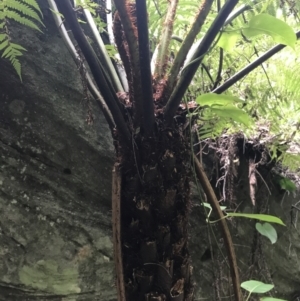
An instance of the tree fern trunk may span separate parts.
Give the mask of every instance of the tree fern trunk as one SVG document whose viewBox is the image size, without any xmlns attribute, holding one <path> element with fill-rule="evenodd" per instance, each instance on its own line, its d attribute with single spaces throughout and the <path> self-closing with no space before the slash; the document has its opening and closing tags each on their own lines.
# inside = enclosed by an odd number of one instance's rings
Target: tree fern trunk
<svg viewBox="0 0 300 301">
<path fill-rule="evenodd" d="M 144 139 L 140 133 L 136 135 L 134 144 L 137 151 L 130 153 L 124 154 L 124 149 L 118 148 L 118 155 L 120 166 L 120 174 L 122 181 L 120 198 L 121 206 L 121 244 L 126 301 L 171 300 L 185 301 L 193 299 L 193 282 L 191 278 L 192 270 L 188 248 L 188 215 L 190 206 L 189 199 L 190 194 L 189 179 L 189 171 L 190 161 L 189 146 L 184 136 L 182 126 L 177 126 L 176 129 L 163 128 L 161 120 L 157 120 L 156 138 Z M 115 258 L 118 272 L 119 259 Z M 119 256 L 116 251 L 115 256 Z"/>
</svg>

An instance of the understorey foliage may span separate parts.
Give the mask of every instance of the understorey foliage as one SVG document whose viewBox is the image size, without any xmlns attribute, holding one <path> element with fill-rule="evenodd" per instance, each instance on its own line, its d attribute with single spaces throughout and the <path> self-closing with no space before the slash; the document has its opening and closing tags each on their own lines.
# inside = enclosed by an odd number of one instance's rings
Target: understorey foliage
<svg viewBox="0 0 300 301">
<path fill-rule="evenodd" d="M 215 143 L 237 137 L 249 146 L 254 139 L 267 153 L 264 158 L 280 160 L 290 168 L 296 169 L 300 161 L 299 150 L 300 91 L 297 64 L 299 60 L 297 39 L 300 35 L 297 31 L 299 3 L 287 0 L 266 1 L 210 0 L 197 1 L 181 0 L 117 0 L 113 3 L 109 0 L 80 0 L 75 2 L 67 0 L 47 0 L 58 28 L 76 62 L 80 62 L 81 75 L 89 90 L 100 105 L 111 131 L 116 151 L 116 162 L 113 173 L 113 232 L 118 297 L 119 301 L 144 300 L 190 301 L 194 296 L 194 286 L 192 268 L 188 247 L 188 218 L 191 207 L 190 198 L 190 182 L 194 175 L 202 187 L 207 199 L 207 206 L 213 210 L 218 218 L 230 268 L 231 280 L 235 300 L 242 300 L 237 262 L 231 237 L 223 211 L 201 164 L 201 153 L 192 145 L 195 137 L 198 145 Z M 8 27 L 9 19 L 39 30 L 34 21 L 41 24 L 41 13 L 35 0 L 0 0 L 0 49 L 4 58 L 9 58 L 20 76 L 20 65 L 18 59 L 24 49 L 19 45 L 11 43 Z M 252 202 L 255 206 L 256 167 L 259 159 L 254 155 L 249 162 L 249 182 Z M 224 168 L 231 168 L 230 174 L 234 176 L 234 165 L 238 160 L 231 144 L 227 143 L 228 151 L 226 156 L 221 156 Z M 231 198 L 230 186 L 222 199 Z M 87 23 L 89 30 L 83 31 L 81 23 Z"/>
</svg>

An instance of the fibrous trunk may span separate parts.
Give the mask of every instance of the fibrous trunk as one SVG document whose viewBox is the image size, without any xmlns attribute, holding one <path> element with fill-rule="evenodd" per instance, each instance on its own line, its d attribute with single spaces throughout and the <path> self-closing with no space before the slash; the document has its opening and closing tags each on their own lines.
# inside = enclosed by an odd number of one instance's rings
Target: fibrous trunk
<svg viewBox="0 0 300 301">
<path fill-rule="evenodd" d="M 190 149 L 184 135 L 183 121 L 171 128 L 165 128 L 159 118 L 156 121 L 156 132 L 153 138 L 144 138 L 140 132 L 136 133 L 133 138 L 133 145 L 134 151 L 127 152 L 117 144 L 118 162 L 119 178 L 114 185 L 120 189 L 120 194 L 114 189 L 115 198 L 120 197 L 120 221 L 116 217 L 117 213 L 113 209 L 115 259 L 117 274 L 117 281 L 124 281 L 126 301 L 158 301 L 168 300 L 185 301 L 193 299 L 193 291 L 192 270 L 188 248 L 188 215 L 190 207 L 189 199 L 190 191 L 189 185 Z M 125 298 L 118 285 L 120 301 Z M 120 222 L 120 238 L 115 227 Z M 123 275 L 118 275 L 118 271 L 122 271 Z M 119 254 L 117 248 L 121 248 Z M 121 263 L 123 269 L 119 268 Z M 122 258 L 119 258 L 122 251 Z"/>
</svg>

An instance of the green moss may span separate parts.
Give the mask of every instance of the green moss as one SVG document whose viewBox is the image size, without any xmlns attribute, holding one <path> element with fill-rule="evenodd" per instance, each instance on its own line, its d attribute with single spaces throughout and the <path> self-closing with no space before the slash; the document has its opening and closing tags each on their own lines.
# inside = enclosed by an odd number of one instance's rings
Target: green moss
<svg viewBox="0 0 300 301">
<path fill-rule="evenodd" d="M 58 264 L 52 260 L 43 261 L 45 260 L 40 260 L 33 266 L 29 266 L 25 265 L 19 272 L 19 278 L 21 283 L 27 286 L 30 286 L 37 289 L 47 291 L 55 294 L 66 295 L 72 293 L 80 293 L 80 288 L 78 284 L 78 271 L 77 267 L 69 267 L 64 269 L 58 268 Z"/>
</svg>

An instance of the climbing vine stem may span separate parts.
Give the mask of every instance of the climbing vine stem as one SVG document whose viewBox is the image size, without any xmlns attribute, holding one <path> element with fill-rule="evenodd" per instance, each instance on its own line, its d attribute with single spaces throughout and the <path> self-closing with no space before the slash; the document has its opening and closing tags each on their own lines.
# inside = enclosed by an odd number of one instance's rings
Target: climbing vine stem
<svg viewBox="0 0 300 301">
<path fill-rule="evenodd" d="M 193 155 L 193 165 L 198 179 L 200 183 L 207 198 L 208 203 L 210 204 L 217 216 L 220 220 L 220 225 L 224 241 L 227 251 L 231 273 L 232 282 L 234 290 L 235 298 L 236 301 L 242 301 L 242 296 L 240 288 L 240 284 L 239 275 L 236 257 L 234 248 L 231 236 L 226 220 L 224 219 L 224 215 L 220 208 L 219 203 L 211 185 L 201 164 L 196 155 Z"/>
</svg>

